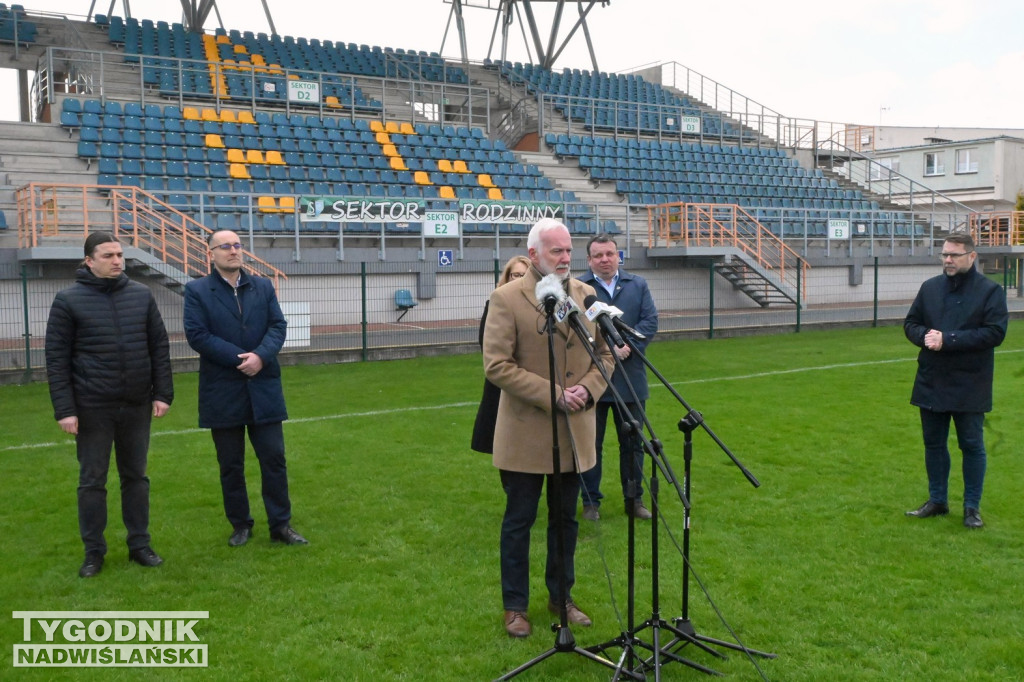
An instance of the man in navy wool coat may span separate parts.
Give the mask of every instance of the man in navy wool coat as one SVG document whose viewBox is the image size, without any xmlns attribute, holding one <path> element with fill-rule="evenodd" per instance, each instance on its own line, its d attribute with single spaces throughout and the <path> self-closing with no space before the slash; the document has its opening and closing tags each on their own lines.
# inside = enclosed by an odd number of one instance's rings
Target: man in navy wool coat
<svg viewBox="0 0 1024 682">
<path fill-rule="evenodd" d="M 199 385 L 199 427 L 210 428 L 218 459 L 225 512 L 233 528 L 228 545 L 242 546 L 250 539 L 254 522 L 250 513 L 244 471 L 245 441 L 246 431 L 260 465 L 263 497 L 271 540 L 288 544 L 308 544 L 292 527 L 282 422 L 287 416 L 277 356 L 285 341 L 287 325 L 271 281 L 242 271 L 242 245 L 237 234 L 226 229 L 210 234 L 209 249 L 214 268 L 208 276 L 190 282 L 185 286 L 184 327 L 189 345 L 200 354 Z"/>
<path fill-rule="evenodd" d="M 658 313 L 647 283 L 643 278 L 619 268 L 619 255 L 615 239 L 606 233 L 591 237 L 587 245 L 587 262 L 590 270 L 579 279 L 593 287 L 599 300 L 622 310 L 622 321 L 645 336 L 644 340 L 633 341 L 642 354 L 658 329 Z M 642 478 L 643 452 L 641 439 L 631 428 L 615 403 L 610 386 L 596 404 L 596 441 L 597 465 L 582 474 L 583 519 L 595 521 L 600 518 L 599 509 L 603 495 L 600 491 L 603 443 L 609 408 L 613 415 L 619 446 L 619 473 L 626 514 L 645 520 L 652 516 L 642 501 Z M 649 394 L 646 367 L 640 357 L 632 353 L 627 343 L 623 348 L 611 347 L 623 364 L 612 374 L 612 383 L 624 400 L 630 415 L 642 425 L 641 417 Z M 636 392 L 639 403 L 634 403 L 626 381 Z"/>
</svg>

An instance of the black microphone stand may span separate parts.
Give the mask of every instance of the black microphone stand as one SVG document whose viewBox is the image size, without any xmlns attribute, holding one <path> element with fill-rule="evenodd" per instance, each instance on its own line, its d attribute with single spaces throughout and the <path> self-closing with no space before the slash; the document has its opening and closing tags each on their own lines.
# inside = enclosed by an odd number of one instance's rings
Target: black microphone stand
<svg viewBox="0 0 1024 682">
<path fill-rule="evenodd" d="M 645 438 L 640 424 L 625 407 L 625 402 L 610 379 L 606 378 L 617 406 L 641 441 L 644 449 L 651 457 L 656 466 L 652 467 L 652 475 L 650 479 L 652 551 L 652 604 L 651 617 L 634 629 L 633 608 L 635 600 L 635 519 L 631 514 L 628 526 L 627 588 L 628 592 L 628 630 L 613 640 L 590 648 L 591 651 L 603 651 L 612 647 L 623 647 L 624 655 L 628 651 L 632 661 L 632 651 L 637 648 L 643 648 L 653 653 L 650 658 L 642 661 L 634 672 L 654 671 L 655 679 L 659 680 L 663 657 L 689 666 L 706 673 L 714 673 L 711 669 L 676 654 L 661 645 L 661 634 L 664 629 L 674 636 L 673 642 L 689 638 L 688 634 L 662 618 L 660 614 L 659 579 L 659 485 L 658 468 L 666 479 L 674 484 L 685 509 L 689 510 L 689 491 L 679 487 L 678 480 L 664 454 L 662 444 L 655 434 L 645 410 L 640 409 L 640 415 L 651 437 L 649 441 Z M 622 362 L 613 351 L 616 368 L 621 374 L 634 404 L 640 407 L 641 401 L 623 368 Z M 653 642 L 644 642 L 636 634 L 649 628 L 652 632 Z M 601 332 L 609 346 L 613 346 L 611 336 L 602 326 Z M 695 644 L 717 656 L 722 655 L 694 640 Z M 643 357 L 635 345 L 630 343 L 631 352 Z M 636 480 L 626 483 L 635 492 Z"/>
<path fill-rule="evenodd" d="M 497 680 L 508 680 L 557 653 L 575 653 L 620 672 L 621 662 L 618 666 L 609 660 L 577 645 L 568 623 L 566 596 L 567 588 L 563 563 L 564 559 L 565 537 L 562 514 L 562 481 L 560 451 L 558 435 L 558 419 L 554 338 L 554 309 L 557 302 L 553 297 L 544 301 L 546 319 L 545 328 L 547 336 L 550 385 L 550 402 L 552 437 L 552 455 L 553 473 L 550 480 L 554 510 L 556 517 L 556 540 L 559 583 L 559 623 L 551 625 L 556 635 L 553 647 L 502 676 Z M 604 371 L 586 340 L 581 338 L 595 364 Z M 643 681 L 643 676 L 627 671 L 622 671 L 633 679 Z"/>
<path fill-rule="evenodd" d="M 748 648 L 744 645 L 725 641 L 699 634 L 689 617 L 689 579 L 691 571 L 690 552 L 691 504 L 684 504 L 682 591 L 681 617 L 673 619 L 676 626 L 668 628 L 676 633 L 677 637 L 660 647 L 656 636 L 653 644 L 656 679 L 659 653 L 669 659 L 679 661 L 709 674 L 722 675 L 717 671 L 697 664 L 677 656 L 675 652 L 690 644 L 724 660 L 726 656 L 708 645 L 713 645 L 737 651 L 743 651 L 761 673 L 752 656 L 772 659 L 778 655 Z M 691 489 L 692 433 L 698 426 L 705 430 L 755 488 L 760 486 L 760 482 L 735 456 L 706 423 L 700 413 L 693 409 L 637 347 L 633 340 L 627 335 L 624 340 L 658 379 L 687 411 L 677 426 L 684 434 L 684 500 L 689 501 Z M 652 473 L 651 484 L 652 510 L 657 510 L 656 495 L 657 483 L 656 470 Z M 652 539 L 652 572 L 657 575 L 657 532 Z M 657 605 L 657 584 L 655 584 L 653 600 Z M 652 521 L 658 519 L 655 511 Z"/>
</svg>

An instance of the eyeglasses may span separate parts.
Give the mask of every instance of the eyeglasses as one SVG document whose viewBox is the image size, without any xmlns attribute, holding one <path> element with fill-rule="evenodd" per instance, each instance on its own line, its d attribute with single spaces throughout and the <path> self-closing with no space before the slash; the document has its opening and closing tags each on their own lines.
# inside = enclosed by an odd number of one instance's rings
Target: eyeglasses
<svg viewBox="0 0 1024 682">
<path fill-rule="evenodd" d="M 510 279 L 516 279 L 521 278 L 525 276 L 525 272 L 512 272 L 508 275 Z"/>
<path fill-rule="evenodd" d="M 966 252 L 958 253 L 947 252 L 940 253 L 941 259 L 950 258 L 957 258 L 968 255 L 971 251 Z"/>
<path fill-rule="evenodd" d="M 239 250 L 243 250 L 243 245 L 240 243 L 234 243 L 230 244 L 226 243 L 221 245 L 212 246 L 211 249 L 218 249 L 222 251 Z"/>
</svg>

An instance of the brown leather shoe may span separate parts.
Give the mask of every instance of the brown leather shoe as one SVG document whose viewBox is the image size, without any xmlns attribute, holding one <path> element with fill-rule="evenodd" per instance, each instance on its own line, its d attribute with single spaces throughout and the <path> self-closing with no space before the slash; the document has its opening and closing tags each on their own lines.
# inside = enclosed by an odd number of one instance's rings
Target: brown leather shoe
<svg viewBox="0 0 1024 682">
<path fill-rule="evenodd" d="M 579 608 L 572 600 L 566 602 L 567 619 L 569 623 L 586 627 L 590 627 L 592 623 L 591 619 L 583 612 Z M 554 602 L 549 602 L 548 607 L 549 611 L 555 614 L 559 614 L 558 606 Z"/>
<path fill-rule="evenodd" d="M 627 515 L 632 516 L 637 519 L 642 520 L 650 520 L 652 517 L 652 513 L 644 505 L 642 499 L 638 498 L 631 502 L 627 499 L 626 503 L 626 511 Z"/>
<path fill-rule="evenodd" d="M 504 622 L 506 631 L 510 637 L 523 638 L 530 636 L 532 631 L 531 625 L 525 612 L 506 610 L 504 613 Z"/>
</svg>

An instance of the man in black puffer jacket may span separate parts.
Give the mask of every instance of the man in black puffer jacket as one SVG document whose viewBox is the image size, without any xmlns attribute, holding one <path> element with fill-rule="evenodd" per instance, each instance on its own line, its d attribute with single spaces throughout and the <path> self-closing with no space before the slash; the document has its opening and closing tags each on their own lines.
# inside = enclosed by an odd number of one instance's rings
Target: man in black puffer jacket
<svg viewBox="0 0 1024 682">
<path fill-rule="evenodd" d="M 107 547 L 104 535 L 107 520 L 106 483 L 112 446 L 116 446 L 116 457 L 121 486 L 122 517 L 126 527 L 130 560 L 150 568 L 163 562 L 151 548 L 149 531 L 149 480 L 146 474 L 151 418 L 165 415 L 174 397 L 168 337 L 154 298 L 147 286 L 131 281 L 123 271 L 124 259 L 122 247 L 111 233 L 90 233 L 85 242 L 85 259 L 74 284 L 56 294 L 47 323 L 45 347 L 48 380 L 55 417 L 63 431 L 76 437 L 79 466 L 78 509 L 80 532 L 85 548 L 85 560 L 78 575 L 90 578 L 101 571 Z"/>
</svg>

